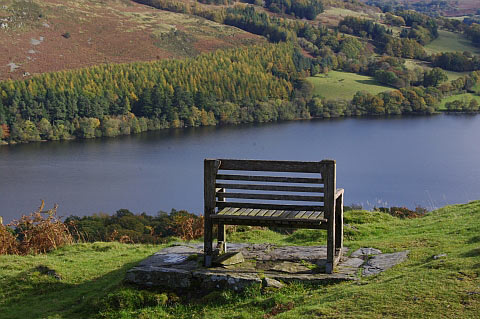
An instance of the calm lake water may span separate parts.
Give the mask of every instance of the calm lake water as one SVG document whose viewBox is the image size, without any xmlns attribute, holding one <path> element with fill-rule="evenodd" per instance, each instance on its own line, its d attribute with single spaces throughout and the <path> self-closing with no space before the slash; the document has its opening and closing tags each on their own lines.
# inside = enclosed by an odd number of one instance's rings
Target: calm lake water
<svg viewBox="0 0 480 319">
<path fill-rule="evenodd" d="M 450 204 L 480 199 L 480 116 L 454 115 L 438 115 L 426 117 L 406 117 L 386 119 L 356 118 L 333 120 L 300 121 L 258 125 L 227 127 L 208 127 L 159 131 L 116 138 L 42 143 L 0 147 L 0 214 L 6 222 L 32 211 L 44 200 L 48 209 L 55 203 L 59 204 L 59 215 L 88 215 L 99 212 L 113 213 L 121 208 L 155 215 L 159 210 L 184 209 L 201 214 L 203 203 L 203 158 L 242 158 L 296 160 L 319 160 L 330 158 L 337 159 L 337 186 L 345 189 L 345 204 L 358 204 L 366 208 L 377 206 L 406 206 L 412 208 L 418 205 L 431 209 Z"/>
</svg>

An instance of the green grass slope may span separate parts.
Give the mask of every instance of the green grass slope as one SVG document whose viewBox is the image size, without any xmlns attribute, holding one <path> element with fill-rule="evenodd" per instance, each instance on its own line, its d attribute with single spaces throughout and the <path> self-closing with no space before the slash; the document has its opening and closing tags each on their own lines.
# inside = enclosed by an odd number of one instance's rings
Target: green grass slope
<svg viewBox="0 0 480 319">
<path fill-rule="evenodd" d="M 425 46 L 426 51 L 429 53 L 452 52 L 458 51 L 462 52 L 469 51 L 475 54 L 480 54 L 480 48 L 473 46 L 472 42 L 467 38 L 461 34 L 456 33 L 443 30 L 439 30 L 439 37 L 430 43 Z"/>
<path fill-rule="evenodd" d="M 408 69 L 412 70 L 419 67 L 423 68 L 425 70 L 431 70 L 432 68 L 430 65 L 422 61 L 410 59 L 405 59 L 405 65 Z M 445 70 L 443 70 L 447 75 L 449 81 L 455 80 L 463 76 L 467 75 L 472 72 L 457 72 Z"/>
<path fill-rule="evenodd" d="M 393 88 L 383 85 L 373 79 L 372 77 L 360 75 L 353 73 L 335 71 L 331 71 L 327 74 L 319 74 L 313 77 L 309 77 L 308 79 L 314 86 L 314 94 L 318 94 L 328 99 L 344 99 L 351 100 L 357 91 L 366 91 L 375 94 L 385 91 L 393 90 Z"/>
<path fill-rule="evenodd" d="M 468 101 L 468 104 L 472 99 L 476 99 L 480 104 L 480 96 L 470 93 L 462 93 L 464 94 L 459 94 L 450 96 L 443 99 L 441 100 L 439 109 L 441 111 L 446 110 L 446 106 L 445 108 L 446 103 L 455 101 L 456 100 L 463 100 Z"/>
<path fill-rule="evenodd" d="M 241 294 L 228 291 L 212 293 L 199 299 L 181 300 L 176 302 L 176 297 L 157 294 L 159 306 L 145 301 L 151 292 L 139 292 L 134 287 L 123 286 L 121 282 L 125 272 L 137 262 L 160 248 L 146 245 L 126 245 L 115 243 L 80 244 L 60 249 L 47 255 L 31 256 L 0 256 L 0 318 L 232 318 L 462 318 L 478 318 L 480 310 L 480 200 L 468 204 L 448 206 L 417 219 L 398 219 L 384 213 L 361 211 L 346 212 L 345 243 L 352 251 L 359 247 L 375 247 L 387 252 L 410 250 L 408 260 L 381 274 L 354 282 L 323 286 L 292 284 L 276 291 L 263 291 L 258 287 L 252 287 Z M 254 230 L 243 232 L 238 232 L 230 236 L 231 241 L 265 242 L 293 245 L 306 245 L 325 243 L 325 231 L 299 230 L 290 235 L 282 235 L 269 231 Z M 54 269 L 63 277 L 61 281 L 33 270 L 39 265 L 44 265 Z M 434 259 L 439 253 L 447 256 Z M 166 297 L 170 301 L 164 304 Z"/>
</svg>

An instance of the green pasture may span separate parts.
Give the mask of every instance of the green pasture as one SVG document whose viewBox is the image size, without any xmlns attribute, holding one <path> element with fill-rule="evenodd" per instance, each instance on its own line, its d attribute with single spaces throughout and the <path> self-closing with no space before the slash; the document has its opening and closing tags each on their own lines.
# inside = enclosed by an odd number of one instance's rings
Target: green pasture
<svg viewBox="0 0 480 319">
<path fill-rule="evenodd" d="M 433 69 L 430 65 L 425 62 L 419 61 L 420 60 L 409 59 L 405 59 L 405 66 L 409 69 L 413 69 L 417 67 L 420 67 L 424 69 Z M 448 77 L 448 81 L 451 81 L 468 74 L 471 72 L 458 72 L 443 70 L 447 75 Z"/>
<path fill-rule="evenodd" d="M 480 96 L 470 93 L 466 93 L 462 94 L 459 94 L 450 96 L 443 99 L 442 100 L 440 103 L 440 105 L 439 110 L 442 111 L 446 110 L 446 106 L 445 108 L 446 103 L 451 102 L 458 100 L 465 100 L 469 102 L 473 99 L 476 99 L 480 104 Z"/>
<path fill-rule="evenodd" d="M 376 81 L 373 77 L 360 75 L 353 73 L 335 71 L 331 71 L 327 74 L 319 74 L 313 77 L 309 77 L 308 79 L 314 86 L 314 94 L 317 94 L 328 99 L 344 99 L 351 100 L 357 91 L 366 91 L 372 94 L 377 94 L 381 92 L 393 90 L 393 88 L 384 85 Z"/>
<path fill-rule="evenodd" d="M 439 30 L 439 37 L 430 43 L 425 46 L 426 51 L 429 53 L 452 52 L 456 52 L 457 51 L 461 52 L 468 51 L 480 55 L 480 48 L 473 46 L 470 40 L 463 35 L 458 33 L 451 32 L 443 30 Z"/>
</svg>

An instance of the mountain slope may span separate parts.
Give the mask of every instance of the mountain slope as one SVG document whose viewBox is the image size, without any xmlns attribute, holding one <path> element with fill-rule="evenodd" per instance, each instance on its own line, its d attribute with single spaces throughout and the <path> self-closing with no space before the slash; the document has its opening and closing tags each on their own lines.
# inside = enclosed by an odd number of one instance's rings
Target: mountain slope
<svg viewBox="0 0 480 319">
<path fill-rule="evenodd" d="M 233 27 L 226 26 L 197 17 L 158 10 L 126 0 L 41 0 L 0 0 L 0 80 L 9 78 L 18 79 L 38 73 L 89 66 L 104 63 L 119 63 L 191 56 L 204 52 L 226 47 L 231 47 L 264 41 L 261 37 L 256 36 Z"/>
</svg>

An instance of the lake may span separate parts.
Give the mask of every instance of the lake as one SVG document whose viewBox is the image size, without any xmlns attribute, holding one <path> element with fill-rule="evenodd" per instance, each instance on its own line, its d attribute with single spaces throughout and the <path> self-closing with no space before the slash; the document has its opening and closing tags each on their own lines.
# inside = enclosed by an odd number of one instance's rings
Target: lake
<svg viewBox="0 0 480 319">
<path fill-rule="evenodd" d="M 121 208 L 155 215 L 160 210 L 183 209 L 202 214 L 203 200 L 203 158 L 235 158 L 301 160 L 315 161 L 330 158 L 337 160 L 337 186 L 345 189 L 345 205 L 356 204 L 369 209 L 375 206 L 406 206 L 413 209 L 418 205 L 430 210 L 448 204 L 463 203 L 480 198 L 480 116 L 458 115 L 429 116 L 388 118 L 353 118 L 329 120 L 295 121 L 269 124 L 222 127 L 208 127 L 165 130 L 114 138 L 38 143 L 0 147 L 0 215 L 8 222 L 24 213 L 33 212 L 44 198 L 47 209 L 58 203 L 60 216 L 76 215 L 81 216 L 101 212 L 112 213 Z"/>
</svg>

